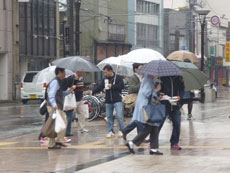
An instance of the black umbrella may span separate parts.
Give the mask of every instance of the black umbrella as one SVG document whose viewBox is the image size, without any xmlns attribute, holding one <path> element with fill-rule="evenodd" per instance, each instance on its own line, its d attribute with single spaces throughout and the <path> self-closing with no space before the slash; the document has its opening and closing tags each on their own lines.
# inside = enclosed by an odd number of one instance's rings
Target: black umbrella
<svg viewBox="0 0 230 173">
<path fill-rule="evenodd" d="M 69 57 L 58 59 L 52 62 L 52 64 L 57 66 L 58 67 L 68 69 L 74 72 L 80 71 L 89 72 L 95 72 L 100 71 L 98 67 L 91 62 L 87 60 L 82 57 L 78 56 L 73 56 Z"/>
<path fill-rule="evenodd" d="M 182 76 L 182 73 L 180 69 L 173 63 L 169 61 L 158 60 L 154 60 L 150 62 L 142 67 L 140 70 L 141 73 L 155 76 L 159 77 L 170 76 Z"/>
</svg>

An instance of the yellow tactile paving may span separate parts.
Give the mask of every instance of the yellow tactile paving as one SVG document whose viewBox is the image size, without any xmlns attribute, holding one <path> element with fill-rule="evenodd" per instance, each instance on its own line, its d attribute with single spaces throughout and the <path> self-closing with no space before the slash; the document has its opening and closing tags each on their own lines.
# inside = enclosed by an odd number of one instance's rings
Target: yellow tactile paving
<svg viewBox="0 0 230 173">
<path fill-rule="evenodd" d="M 0 146 L 4 146 L 16 144 L 18 142 L 0 142 Z"/>
<path fill-rule="evenodd" d="M 86 144 L 84 145 L 72 145 L 67 147 L 66 149 L 127 149 L 127 147 L 122 145 L 112 145 L 114 146 L 106 145 L 90 145 Z M 3 145 L 1 145 L 0 150 L 40 150 L 47 149 L 47 147 L 23 147 L 19 146 L 13 147 L 3 147 Z M 230 146 L 182 146 L 183 149 L 230 149 Z M 170 149 L 170 147 L 168 146 L 160 146 L 161 149 Z M 145 146 L 134 147 L 137 148 L 147 148 L 146 144 Z M 6 144 L 9 145 L 9 144 L 10 143 Z"/>
<path fill-rule="evenodd" d="M 66 148 L 67 149 L 126 149 L 128 148 L 124 145 L 108 145 L 105 143 L 109 142 L 114 141 L 118 139 L 117 135 L 116 137 L 107 139 L 108 138 L 102 139 L 97 141 L 79 145 L 71 145 Z M 21 146 L 7 146 L 10 145 L 16 144 L 19 142 L 0 142 L 0 150 L 43 150 L 48 148 L 46 147 L 39 147 Z M 208 146 L 182 146 L 183 149 L 230 149 L 230 146 L 212 145 Z M 171 148 L 167 145 L 168 146 L 160 146 L 160 148 L 165 149 L 169 149 Z M 136 148 L 147 148 L 147 145 L 141 145 L 143 146 L 135 147 Z"/>
</svg>

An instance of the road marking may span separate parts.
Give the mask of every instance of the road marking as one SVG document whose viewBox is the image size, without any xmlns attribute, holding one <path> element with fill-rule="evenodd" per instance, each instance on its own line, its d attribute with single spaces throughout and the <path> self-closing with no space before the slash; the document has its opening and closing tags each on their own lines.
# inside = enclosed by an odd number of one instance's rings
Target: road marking
<svg viewBox="0 0 230 173">
<path fill-rule="evenodd" d="M 0 142 L 0 146 L 4 146 L 11 145 L 18 143 L 19 142 Z"/>
<path fill-rule="evenodd" d="M 125 146 L 119 145 L 115 146 L 103 145 L 89 145 L 85 144 L 87 145 L 75 145 L 69 146 L 66 148 L 64 149 L 127 149 L 127 147 Z M 230 149 L 230 146 L 182 146 L 183 149 L 219 149 L 223 150 L 226 149 Z M 45 150 L 48 148 L 46 147 L 13 147 L 2 147 L 1 145 L 0 150 Z M 149 147 L 145 145 L 145 146 L 134 147 L 137 149 L 139 148 L 142 149 L 148 148 Z M 170 147 L 168 146 L 160 146 L 161 149 L 170 149 Z"/>
</svg>

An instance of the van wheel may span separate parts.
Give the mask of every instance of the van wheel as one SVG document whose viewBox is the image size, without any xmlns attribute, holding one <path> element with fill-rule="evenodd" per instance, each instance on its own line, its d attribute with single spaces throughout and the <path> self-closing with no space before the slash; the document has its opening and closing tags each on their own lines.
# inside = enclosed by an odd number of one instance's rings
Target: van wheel
<svg viewBox="0 0 230 173">
<path fill-rule="evenodd" d="M 25 104 L 29 101 L 24 99 L 23 99 L 22 102 L 24 104 Z"/>
</svg>

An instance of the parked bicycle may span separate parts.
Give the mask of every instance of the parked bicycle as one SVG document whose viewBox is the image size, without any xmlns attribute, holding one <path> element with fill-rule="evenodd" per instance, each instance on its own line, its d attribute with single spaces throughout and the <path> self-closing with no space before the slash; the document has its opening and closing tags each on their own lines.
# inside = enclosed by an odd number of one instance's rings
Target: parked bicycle
<svg viewBox="0 0 230 173">
<path fill-rule="evenodd" d="M 89 108 L 89 116 L 88 121 L 92 121 L 98 118 L 104 118 L 106 117 L 105 102 L 105 94 L 103 92 L 94 96 L 90 96 L 88 95 L 84 96 L 85 103 L 88 104 Z M 133 113 L 133 110 L 130 110 L 126 108 L 124 108 L 124 116 L 129 117 L 131 117 Z M 128 94 L 128 85 L 126 85 L 124 90 L 122 92 L 122 97 Z"/>
</svg>

